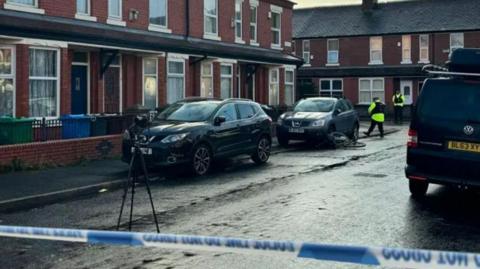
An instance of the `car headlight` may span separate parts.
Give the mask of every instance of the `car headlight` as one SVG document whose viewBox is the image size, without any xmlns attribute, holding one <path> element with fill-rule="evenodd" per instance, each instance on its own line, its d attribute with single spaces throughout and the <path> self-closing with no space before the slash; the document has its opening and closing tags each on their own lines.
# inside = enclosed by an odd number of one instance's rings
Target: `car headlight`
<svg viewBox="0 0 480 269">
<path fill-rule="evenodd" d="M 126 131 L 124 132 L 122 137 L 124 141 L 125 140 L 131 140 L 130 132 L 128 130 L 124 130 Z"/>
<path fill-rule="evenodd" d="M 181 133 L 183 134 L 178 134 L 170 135 L 161 140 L 161 143 L 172 143 L 183 140 L 189 133 Z"/>
<path fill-rule="evenodd" d="M 313 122 L 312 122 L 311 126 L 316 127 L 321 127 L 325 125 L 325 120 L 318 120 Z"/>
</svg>

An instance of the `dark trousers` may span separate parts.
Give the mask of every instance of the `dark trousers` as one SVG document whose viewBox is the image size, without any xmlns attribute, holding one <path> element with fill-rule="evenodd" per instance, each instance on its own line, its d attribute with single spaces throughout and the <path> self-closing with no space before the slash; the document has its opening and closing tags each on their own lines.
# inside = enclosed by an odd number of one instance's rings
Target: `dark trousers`
<svg viewBox="0 0 480 269">
<path fill-rule="evenodd" d="M 383 137 L 384 135 L 383 122 L 379 122 L 372 120 L 371 119 L 371 124 L 369 129 L 367 133 L 368 133 L 369 136 L 373 130 L 374 130 L 377 125 L 378 125 L 379 133 L 380 131 L 380 136 Z"/>
<path fill-rule="evenodd" d="M 395 106 L 394 109 L 394 119 L 395 123 L 400 123 L 400 125 L 403 121 L 403 107 L 399 106 Z"/>
</svg>

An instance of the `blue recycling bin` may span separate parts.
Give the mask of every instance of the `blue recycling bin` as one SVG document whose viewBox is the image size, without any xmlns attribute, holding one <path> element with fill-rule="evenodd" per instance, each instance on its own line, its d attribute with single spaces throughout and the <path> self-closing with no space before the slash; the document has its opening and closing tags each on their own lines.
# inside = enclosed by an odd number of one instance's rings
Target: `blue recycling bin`
<svg viewBox="0 0 480 269">
<path fill-rule="evenodd" d="M 90 121 L 90 117 L 82 114 L 80 115 L 65 115 L 60 118 L 62 125 L 62 139 L 69 139 L 82 138 L 89 137 L 91 129 Z"/>
</svg>

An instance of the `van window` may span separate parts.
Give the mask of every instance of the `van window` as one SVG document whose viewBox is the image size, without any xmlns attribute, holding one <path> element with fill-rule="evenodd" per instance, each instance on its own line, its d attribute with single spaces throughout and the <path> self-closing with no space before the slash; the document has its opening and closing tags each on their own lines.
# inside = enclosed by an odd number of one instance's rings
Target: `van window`
<svg viewBox="0 0 480 269">
<path fill-rule="evenodd" d="M 480 82 L 466 82 L 459 80 L 428 80 L 425 84 L 417 104 L 417 116 L 420 121 L 429 120 L 471 121 L 480 122 Z"/>
</svg>

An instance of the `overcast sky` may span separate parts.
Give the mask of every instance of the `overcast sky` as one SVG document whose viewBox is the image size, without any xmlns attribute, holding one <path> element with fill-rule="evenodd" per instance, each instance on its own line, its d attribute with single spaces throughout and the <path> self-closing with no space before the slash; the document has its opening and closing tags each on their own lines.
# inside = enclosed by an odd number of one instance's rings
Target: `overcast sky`
<svg viewBox="0 0 480 269">
<path fill-rule="evenodd" d="M 363 1 L 361 0 L 292 0 L 292 1 L 297 3 L 296 8 L 301 8 L 319 6 L 327 6 L 338 5 L 355 4 L 359 4 Z M 401 0 L 380 0 L 380 2 L 381 2 L 403 1 Z"/>
</svg>

